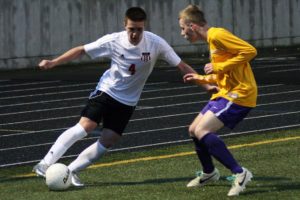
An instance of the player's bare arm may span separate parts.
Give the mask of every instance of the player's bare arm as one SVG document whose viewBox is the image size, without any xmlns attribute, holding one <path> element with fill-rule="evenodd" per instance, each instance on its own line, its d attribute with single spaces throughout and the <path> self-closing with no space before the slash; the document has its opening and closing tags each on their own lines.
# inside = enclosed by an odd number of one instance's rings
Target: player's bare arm
<svg viewBox="0 0 300 200">
<path fill-rule="evenodd" d="M 191 67 L 187 64 L 182 61 L 177 66 L 183 75 L 184 75 L 183 80 L 186 83 L 192 83 L 196 84 L 197 79 L 192 79 L 186 77 L 194 76 L 192 75 L 198 76 L 197 72 Z M 218 87 L 212 84 L 201 83 L 200 86 L 209 93 L 215 93 L 219 91 Z"/>
<path fill-rule="evenodd" d="M 215 83 L 216 75 L 210 74 L 212 75 L 200 75 L 196 73 L 187 73 L 189 74 L 185 74 L 183 78 L 185 83 L 191 83 L 199 85 L 204 88 L 207 92 L 211 94 L 216 93 L 220 90 L 219 89 Z"/>
<path fill-rule="evenodd" d="M 190 73 L 197 73 L 194 69 L 184 62 L 182 60 L 177 66 L 180 71 L 183 75 Z"/>
<path fill-rule="evenodd" d="M 74 60 L 82 56 L 85 52 L 84 48 L 83 46 L 80 46 L 73 48 L 69 50 L 60 56 L 52 60 L 42 60 L 39 64 L 39 68 L 44 69 L 50 69 L 60 64 Z"/>
</svg>

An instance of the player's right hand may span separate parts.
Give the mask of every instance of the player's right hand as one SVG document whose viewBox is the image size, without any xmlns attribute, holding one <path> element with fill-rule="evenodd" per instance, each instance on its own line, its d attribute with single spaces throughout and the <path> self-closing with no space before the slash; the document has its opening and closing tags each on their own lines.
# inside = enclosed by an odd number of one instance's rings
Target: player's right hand
<svg viewBox="0 0 300 200">
<path fill-rule="evenodd" d="M 43 60 L 38 64 L 40 65 L 38 65 L 40 69 L 44 69 L 44 70 L 53 68 L 55 65 L 55 63 L 53 61 L 49 60 Z"/>
<path fill-rule="evenodd" d="M 204 68 L 204 72 L 207 74 L 212 74 L 213 72 L 213 64 L 211 63 L 207 63 Z"/>
</svg>

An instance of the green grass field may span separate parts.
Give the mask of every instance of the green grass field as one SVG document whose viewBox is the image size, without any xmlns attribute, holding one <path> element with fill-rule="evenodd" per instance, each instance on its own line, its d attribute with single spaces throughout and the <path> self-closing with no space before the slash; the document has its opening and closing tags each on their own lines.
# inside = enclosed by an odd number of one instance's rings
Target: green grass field
<svg viewBox="0 0 300 200">
<path fill-rule="evenodd" d="M 282 131 L 251 135 L 245 135 L 236 137 L 226 138 L 224 140 L 240 163 L 252 171 L 254 176 L 254 180 L 247 185 L 247 189 L 237 197 L 226 197 L 227 193 L 230 188 L 230 182 L 225 180 L 226 176 L 231 175 L 229 171 L 219 164 L 215 162 L 222 175 L 221 180 L 213 184 L 198 188 L 186 188 L 187 182 L 194 177 L 195 171 L 199 169 L 199 164 L 193 151 L 193 143 L 152 149 L 131 153 L 127 152 L 119 153 L 111 153 L 107 155 L 97 164 L 82 172 L 79 177 L 88 185 L 82 189 L 70 188 L 68 191 L 58 192 L 49 191 L 45 184 L 43 179 L 35 177 L 31 172 L 32 166 L 28 166 L 9 168 L 0 170 L 0 200 L 10 200 L 61 199 L 100 199 L 115 200 L 127 199 L 150 200 L 157 199 L 161 200 L 210 199 L 261 199 L 265 200 L 270 199 L 300 199 L 300 176 L 299 172 L 300 160 L 300 129 L 296 130 Z"/>
</svg>

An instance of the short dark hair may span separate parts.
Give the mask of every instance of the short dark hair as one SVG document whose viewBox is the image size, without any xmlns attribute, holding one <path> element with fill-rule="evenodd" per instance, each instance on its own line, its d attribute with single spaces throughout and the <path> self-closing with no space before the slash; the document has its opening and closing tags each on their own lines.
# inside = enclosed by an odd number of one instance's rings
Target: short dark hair
<svg viewBox="0 0 300 200">
<path fill-rule="evenodd" d="M 125 14 L 125 20 L 126 22 L 128 18 L 129 19 L 133 21 L 138 21 L 138 22 L 142 21 L 146 21 L 147 20 L 147 16 L 145 11 L 142 8 L 138 7 L 132 7 L 128 9 Z"/>
</svg>

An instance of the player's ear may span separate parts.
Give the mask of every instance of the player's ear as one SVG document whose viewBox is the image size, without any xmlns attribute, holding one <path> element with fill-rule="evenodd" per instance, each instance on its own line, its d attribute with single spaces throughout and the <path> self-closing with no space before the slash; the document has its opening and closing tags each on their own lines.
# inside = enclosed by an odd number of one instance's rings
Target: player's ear
<svg viewBox="0 0 300 200">
<path fill-rule="evenodd" d="M 189 25 L 192 31 L 199 31 L 202 27 L 203 29 L 203 27 L 199 25 L 194 23 L 190 23 L 190 25 Z"/>
<path fill-rule="evenodd" d="M 196 25 L 193 23 L 190 23 L 189 26 L 194 32 L 196 28 Z"/>
</svg>

